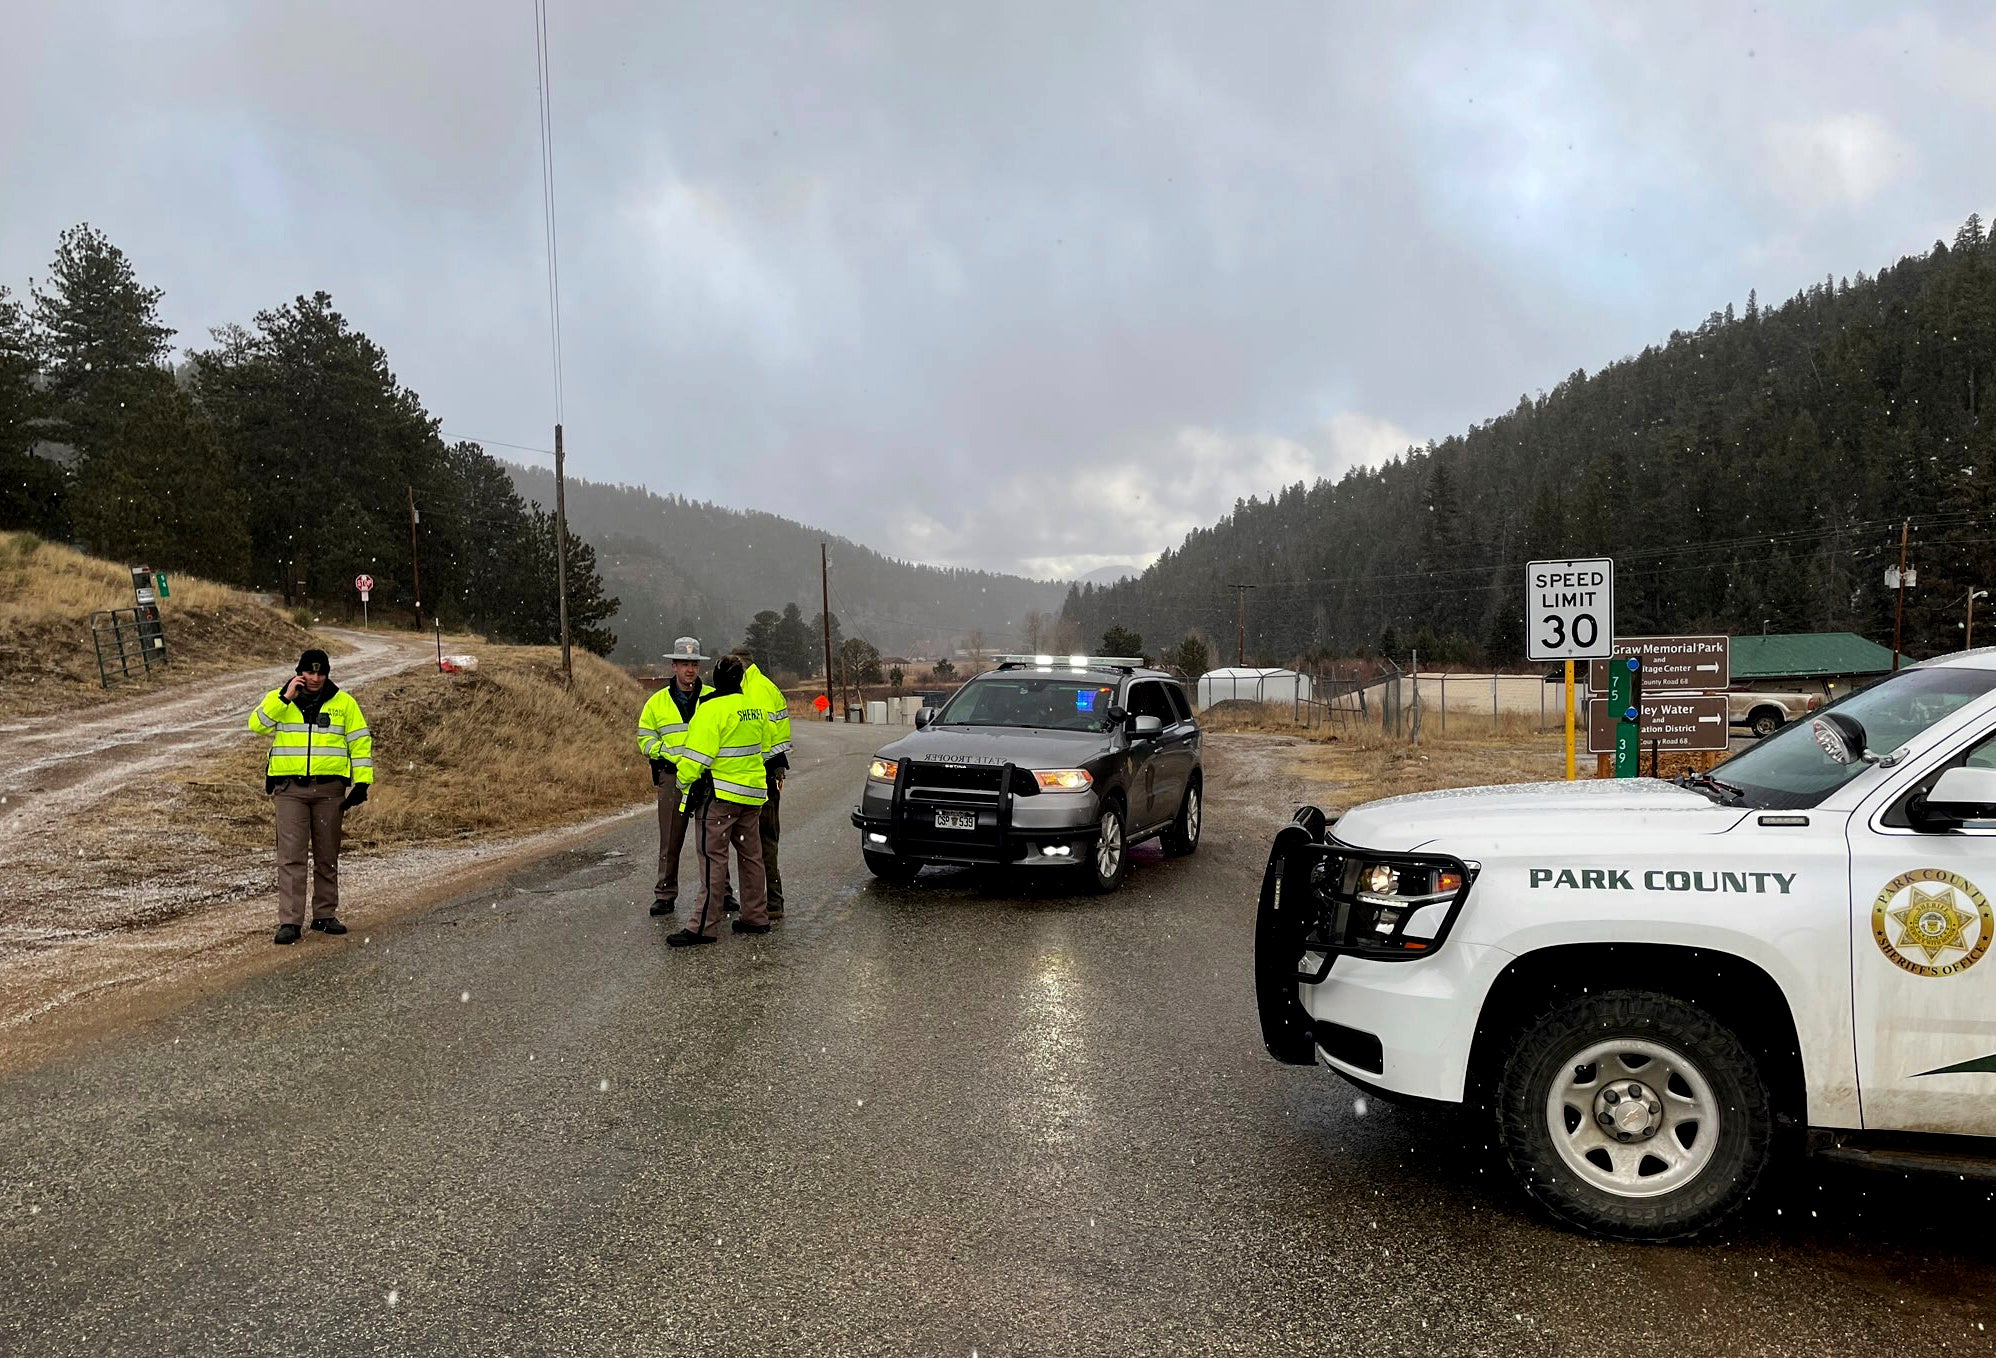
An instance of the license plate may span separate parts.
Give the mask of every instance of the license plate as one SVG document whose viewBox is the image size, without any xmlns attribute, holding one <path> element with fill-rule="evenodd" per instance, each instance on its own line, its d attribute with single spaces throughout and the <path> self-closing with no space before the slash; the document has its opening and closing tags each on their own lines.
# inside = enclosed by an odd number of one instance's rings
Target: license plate
<svg viewBox="0 0 1996 1358">
<path fill-rule="evenodd" d="M 937 811 L 935 815 L 935 828 L 945 830 L 973 831 L 978 827 L 975 812 Z"/>
</svg>

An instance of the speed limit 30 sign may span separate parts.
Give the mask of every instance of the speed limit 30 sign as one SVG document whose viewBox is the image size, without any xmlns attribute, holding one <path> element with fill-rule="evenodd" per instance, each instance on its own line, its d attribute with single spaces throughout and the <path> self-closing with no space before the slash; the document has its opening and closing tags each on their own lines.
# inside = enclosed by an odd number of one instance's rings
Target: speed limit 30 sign
<svg viewBox="0 0 1996 1358">
<path fill-rule="evenodd" d="M 1614 636 L 1614 568 L 1612 559 L 1530 561 L 1526 572 L 1528 659 L 1535 662 L 1610 658 Z"/>
</svg>

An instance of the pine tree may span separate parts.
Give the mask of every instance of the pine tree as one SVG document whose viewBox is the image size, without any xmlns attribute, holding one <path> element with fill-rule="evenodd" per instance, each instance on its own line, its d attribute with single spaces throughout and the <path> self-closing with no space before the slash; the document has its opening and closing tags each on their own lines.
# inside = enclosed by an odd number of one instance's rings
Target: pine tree
<svg viewBox="0 0 1996 1358">
<path fill-rule="evenodd" d="M 102 450 L 122 422 L 126 404 L 141 383 L 164 363 L 174 331 L 158 320 L 160 288 L 141 286 L 128 258 L 100 232 L 85 223 L 63 231 L 47 278 L 33 289 L 34 342 L 43 378 L 53 440 L 72 446 L 84 461 Z"/>
<path fill-rule="evenodd" d="M 168 374 L 155 369 L 148 379 L 129 390 L 131 401 L 116 438 L 81 467 L 73 499 L 74 524 L 85 545 L 96 555 L 242 584 L 248 574 L 249 542 L 242 497 L 212 425 Z"/>
<path fill-rule="evenodd" d="M 37 366 L 26 314 L 4 287 L 0 287 L 0 529 L 26 529 L 50 537 L 66 537 L 70 531 L 65 501 L 66 481 L 58 465 L 32 452 L 42 432 L 39 416 L 41 403 L 35 385 Z"/>
<path fill-rule="evenodd" d="M 798 604 L 793 601 L 785 605 L 776 629 L 774 667 L 786 674 L 799 677 L 812 673 L 821 661 L 814 663 L 816 646 Z"/>
</svg>

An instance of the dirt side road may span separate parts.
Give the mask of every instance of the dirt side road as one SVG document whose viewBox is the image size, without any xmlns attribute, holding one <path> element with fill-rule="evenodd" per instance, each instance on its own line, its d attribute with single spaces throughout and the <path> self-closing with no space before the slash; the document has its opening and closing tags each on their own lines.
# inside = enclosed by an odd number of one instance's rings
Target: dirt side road
<svg viewBox="0 0 1996 1358">
<path fill-rule="evenodd" d="M 24 1022 L 89 993 L 159 972 L 244 931 L 246 919 L 201 909 L 269 891 L 269 860 L 203 852 L 162 776 L 245 740 L 248 709 L 290 672 L 282 665 L 242 671 L 184 690 L 134 695 L 111 710 L 98 708 L 0 725 L 0 1040 Z M 419 637 L 337 632 L 354 649 L 336 660 L 336 679 L 354 688 L 425 662 L 432 652 Z M 152 846 L 180 837 L 165 853 Z"/>
</svg>

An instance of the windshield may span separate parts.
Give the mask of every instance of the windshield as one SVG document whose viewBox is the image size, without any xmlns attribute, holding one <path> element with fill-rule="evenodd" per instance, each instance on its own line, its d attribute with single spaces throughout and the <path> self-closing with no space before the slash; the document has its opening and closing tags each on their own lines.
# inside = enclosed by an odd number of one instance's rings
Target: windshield
<svg viewBox="0 0 1996 1358">
<path fill-rule="evenodd" d="M 979 680 L 965 685 L 935 720 L 937 725 L 1024 727 L 1098 732 L 1108 727 L 1108 711 L 1115 699 L 1116 685 L 1088 678 L 1025 676 Z"/>
<path fill-rule="evenodd" d="M 1954 668 L 1914 669 L 1853 693 L 1824 709 L 1839 711 L 1863 724 L 1868 749 L 1881 755 L 1893 751 L 1996 686 L 1996 671 Z M 1802 808 L 1815 806 L 1867 768 L 1865 763 L 1838 764 L 1823 753 L 1806 721 L 1791 724 L 1773 736 L 1719 765 L 1712 773 L 1715 778 L 1740 790 L 1746 804 L 1767 808 Z"/>
</svg>

